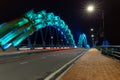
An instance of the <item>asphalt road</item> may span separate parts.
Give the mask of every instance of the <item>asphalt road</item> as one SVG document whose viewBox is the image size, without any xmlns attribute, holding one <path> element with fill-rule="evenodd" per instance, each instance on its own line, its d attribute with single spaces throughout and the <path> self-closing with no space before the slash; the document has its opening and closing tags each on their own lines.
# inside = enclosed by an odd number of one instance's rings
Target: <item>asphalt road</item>
<svg viewBox="0 0 120 80">
<path fill-rule="evenodd" d="M 51 52 L 51 54 L 44 55 L 38 56 L 31 58 L 23 60 L 21 60 L 13 62 L 2 64 L 0 64 L 0 80 L 41 80 L 39 79 L 47 76 L 51 73 L 55 71 L 71 60 L 77 56 L 82 53 L 83 50 L 77 49 L 71 49 L 69 50 L 65 50 L 61 51 Z"/>
</svg>

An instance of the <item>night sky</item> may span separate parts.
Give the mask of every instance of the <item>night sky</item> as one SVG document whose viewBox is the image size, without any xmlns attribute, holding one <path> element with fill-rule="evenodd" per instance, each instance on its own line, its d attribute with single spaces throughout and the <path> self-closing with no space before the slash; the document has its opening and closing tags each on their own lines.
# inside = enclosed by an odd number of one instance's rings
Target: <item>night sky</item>
<svg viewBox="0 0 120 80">
<path fill-rule="evenodd" d="M 60 18 L 64 20 L 71 30 L 76 41 L 78 40 L 80 32 L 81 33 L 85 33 L 89 39 L 88 40 L 88 41 L 92 40 L 90 38 L 90 29 L 91 27 L 95 29 L 95 33 L 97 33 L 102 25 L 101 11 L 104 10 L 104 18 L 105 16 L 104 23 L 105 23 L 104 27 L 105 35 L 105 39 L 107 39 L 110 43 L 112 45 L 120 45 L 120 19 L 120 1 L 118 0 L 0 0 L 0 23 L 6 22 L 14 19 L 21 16 L 26 12 L 32 9 L 33 9 L 37 12 L 38 11 L 45 10 L 48 12 L 52 12 L 56 15 L 60 16 Z M 88 14 L 85 10 L 85 8 L 89 2 L 90 3 L 93 2 L 94 2 L 96 7 L 97 8 L 95 12 L 91 14 Z"/>
</svg>

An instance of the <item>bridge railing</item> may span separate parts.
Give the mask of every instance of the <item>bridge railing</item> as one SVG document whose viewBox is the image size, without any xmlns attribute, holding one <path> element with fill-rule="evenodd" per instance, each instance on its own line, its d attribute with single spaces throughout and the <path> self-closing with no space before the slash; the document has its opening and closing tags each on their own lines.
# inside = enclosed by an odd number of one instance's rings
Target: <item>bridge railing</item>
<svg viewBox="0 0 120 80">
<path fill-rule="evenodd" d="M 103 54 L 109 56 L 113 58 L 119 59 L 120 61 L 120 46 L 116 45 L 118 46 L 114 45 L 109 45 L 111 46 L 99 46 L 98 48 L 101 52 Z"/>
</svg>

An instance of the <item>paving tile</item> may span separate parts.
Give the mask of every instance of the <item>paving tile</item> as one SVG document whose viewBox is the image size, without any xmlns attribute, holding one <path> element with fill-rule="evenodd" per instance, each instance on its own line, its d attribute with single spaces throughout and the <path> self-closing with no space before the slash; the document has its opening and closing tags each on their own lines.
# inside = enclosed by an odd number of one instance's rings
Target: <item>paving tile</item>
<svg viewBox="0 0 120 80">
<path fill-rule="evenodd" d="M 88 50 L 83 56 L 79 58 L 71 68 L 59 79 L 62 80 L 120 80 L 120 61 L 115 60 L 107 57 L 101 54 L 99 50 L 98 52 L 98 50 L 93 48 L 93 49 Z"/>
</svg>

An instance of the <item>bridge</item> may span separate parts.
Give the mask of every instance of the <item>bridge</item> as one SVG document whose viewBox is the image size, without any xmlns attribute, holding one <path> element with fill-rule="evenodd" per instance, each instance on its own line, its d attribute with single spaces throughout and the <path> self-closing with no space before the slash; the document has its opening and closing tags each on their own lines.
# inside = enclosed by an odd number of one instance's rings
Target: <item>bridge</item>
<svg viewBox="0 0 120 80">
<path fill-rule="evenodd" d="M 71 31 L 69 27 L 59 16 L 55 16 L 54 13 L 48 13 L 44 10 L 36 13 L 32 10 L 20 17 L 11 21 L 7 22 L 4 23 L 0 25 L 0 49 L 1 47 L 0 56 L 0 76 L 1 80 L 110 80 L 110 79 L 114 80 L 118 80 L 120 79 L 119 74 L 120 76 L 120 66 L 119 62 L 120 58 L 120 46 L 112 45 L 114 46 L 108 45 L 104 45 L 98 46 L 94 48 L 90 48 L 86 35 L 84 33 L 80 34 L 78 42 L 75 42 L 74 36 Z"/>
<path fill-rule="evenodd" d="M 69 30 L 68 25 L 66 25 L 64 21 L 58 16 L 56 16 L 52 13 L 47 13 L 44 11 L 42 11 L 35 13 L 34 12 L 32 9 L 31 11 L 27 12 L 24 16 L 16 19 L 12 21 L 5 23 L 2 24 L 0 28 L 0 45 L 3 50 L 4 50 L 8 49 L 12 44 L 14 47 L 18 47 L 22 41 L 26 39 L 27 37 L 28 41 L 28 44 L 31 49 L 32 47 L 31 41 L 29 37 L 29 36 L 33 34 L 35 32 L 36 32 L 35 38 L 34 41 L 34 45 L 36 45 L 36 40 L 38 36 L 37 37 L 38 31 L 37 33 L 36 31 L 40 30 L 41 36 L 39 39 L 41 40 L 43 45 L 41 46 L 46 46 L 46 44 L 45 40 L 50 38 L 46 38 L 49 37 L 51 38 L 51 43 L 53 46 L 53 39 L 56 38 L 57 42 L 59 43 L 59 38 L 61 38 L 62 44 L 65 40 L 66 42 L 66 44 L 72 47 L 76 46 L 73 36 L 70 29 Z M 44 32 L 44 34 L 43 33 L 42 28 L 46 28 L 46 32 Z M 43 38 L 43 36 L 45 34 L 45 38 Z M 57 35 L 57 36 L 56 35 L 53 34 L 58 34 Z M 58 36 L 60 35 L 61 35 L 63 36 Z M 57 37 L 55 37 L 53 36 L 55 36 Z M 54 33 L 53 32 L 54 30 Z"/>
</svg>

